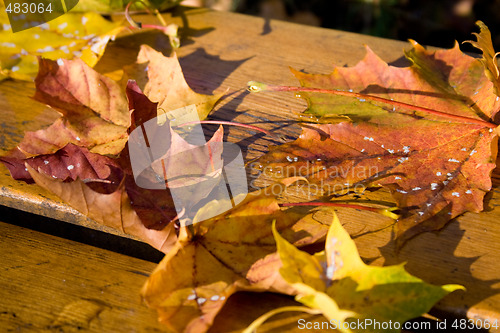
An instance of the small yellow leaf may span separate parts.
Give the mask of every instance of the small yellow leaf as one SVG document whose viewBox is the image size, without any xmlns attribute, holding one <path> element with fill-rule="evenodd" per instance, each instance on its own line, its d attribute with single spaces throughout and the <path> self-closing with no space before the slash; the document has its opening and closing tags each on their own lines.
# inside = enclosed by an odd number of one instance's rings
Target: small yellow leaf
<svg viewBox="0 0 500 333">
<path fill-rule="evenodd" d="M 355 244 L 339 222 L 335 215 L 326 239 L 325 251 L 312 255 L 299 250 L 281 237 L 275 229 L 273 230 L 282 264 L 280 274 L 297 291 L 296 300 L 311 308 L 319 310 L 330 322 L 334 322 L 341 332 L 400 332 L 398 326 L 393 325 L 387 329 L 349 325 L 353 322 L 385 322 L 402 323 L 425 313 L 440 299 L 452 291 L 465 288 L 458 285 L 432 286 L 407 273 L 401 265 L 385 267 L 374 267 L 364 264 L 359 255 Z"/>
<path fill-rule="evenodd" d="M 25 30 L 13 33 L 6 15 L 0 16 L 0 79 L 11 78 L 23 80 L 33 80 L 38 70 L 38 56 L 54 60 L 62 58 L 63 59 L 81 58 L 89 66 L 94 66 L 102 55 L 109 40 L 112 40 L 124 28 L 121 23 L 110 22 L 98 14 L 90 12 L 83 14 L 67 13 L 47 23 Z M 0 12 L 4 12 L 3 2 L 0 6 Z"/>
</svg>

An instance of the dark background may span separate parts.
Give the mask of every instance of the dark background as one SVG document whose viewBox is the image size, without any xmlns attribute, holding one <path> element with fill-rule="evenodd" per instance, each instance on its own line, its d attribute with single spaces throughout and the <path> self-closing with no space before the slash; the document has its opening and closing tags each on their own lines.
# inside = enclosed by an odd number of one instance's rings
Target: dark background
<svg viewBox="0 0 500 333">
<path fill-rule="evenodd" d="M 481 20 L 490 28 L 495 49 L 500 51 L 500 0 L 462 0 L 458 1 L 446 0 L 336 0 L 231 0 L 221 5 L 224 0 L 205 0 L 204 5 L 217 9 L 226 6 L 228 10 L 270 18 L 286 20 L 301 23 L 400 40 L 414 39 L 421 44 L 448 48 L 453 46 L 455 40 L 462 41 L 471 39 L 471 33 L 479 31 L 475 24 L 476 20 Z M 472 47 L 463 45 L 467 51 L 472 51 Z"/>
</svg>

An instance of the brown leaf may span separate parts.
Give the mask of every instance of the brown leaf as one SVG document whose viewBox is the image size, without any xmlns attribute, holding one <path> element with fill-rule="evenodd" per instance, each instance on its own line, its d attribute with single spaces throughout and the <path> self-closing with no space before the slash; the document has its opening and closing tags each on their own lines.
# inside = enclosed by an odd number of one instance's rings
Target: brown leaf
<svg viewBox="0 0 500 333">
<path fill-rule="evenodd" d="M 127 140 L 127 130 L 130 125 L 130 117 L 126 97 L 117 83 L 110 79 L 98 73 L 78 59 L 71 61 L 60 59 L 56 61 L 45 59 L 40 59 L 40 68 L 35 83 L 37 89 L 34 98 L 55 108 L 63 116 L 46 129 L 26 133 L 24 139 L 19 145 L 19 149 L 24 152 L 26 156 L 33 156 L 53 153 L 70 143 L 87 148 L 91 152 L 108 155 L 118 155 L 123 148 Z"/>
<path fill-rule="evenodd" d="M 191 105 L 195 105 L 198 113 L 199 120 L 205 119 L 211 111 L 217 101 L 221 98 L 223 94 L 209 95 L 205 95 L 196 93 L 190 88 L 186 82 L 175 52 L 172 57 L 165 57 L 162 53 L 157 51 L 146 45 L 142 45 L 137 60 L 137 64 L 126 68 L 125 73 L 125 79 L 135 79 L 139 86 L 147 97 L 152 101 L 158 103 L 159 114 L 167 113 L 171 111 Z"/>
<path fill-rule="evenodd" d="M 165 226 L 160 230 L 149 229 L 143 224 L 138 215 L 132 207 L 129 198 L 125 189 L 125 182 L 123 181 L 119 184 L 115 191 L 111 193 L 100 193 L 94 190 L 79 178 L 70 182 L 64 182 L 58 179 L 55 179 L 33 168 L 27 163 L 26 167 L 31 176 L 38 185 L 50 191 L 66 202 L 71 206 L 83 214 L 101 224 L 121 231 L 124 233 L 135 236 L 163 252 L 168 252 L 174 244 L 177 237 L 172 223 Z"/>
<path fill-rule="evenodd" d="M 500 96 L 500 72 L 498 66 L 496 56 L 497 58 L 498 53 L 495 53 L 492 43 L 491 38 L 491 34 L 487 26 L 481 21 L 476 22 L 480 29 L 480 33 L 473 33 L 476 37 L 477 41 L 465 41 L 471 44 L 475 47 L 482 51 L 483 55 L 481 61 L 484 67 L 486 77 L 493 83 L 494 89 L 494 93 L 498 96 Z"/>
<path fill-rule="evenodd" d="M 272 254 L 276 249 L 271 227 L 273 220 L 277 221 L 277 227 L 286 239 L 297 245 L 310 244 L 324 237 L 329 227 L 315 220 L 312 213 L 307 214 L 297 209 L 281 210 L 272 192 L 272 187 L 263 191 L 251 193 L 239 205 L 227 212 L 206 221 L 182 228 L 177 243 L 155 270 L 144 287 L 142 294 L 148 305 L 158 310 L 160 321 L 174 332 L 204 332 L 209 328 L 215 317 L 231 294 L 238 290 L 256 290 L 277 289 L 290 292 L 277 273 L 281 263 Z M 206 205 L 203 209 L 214 209 Z M 274 187 L 276 193 L 278 187 Z"/>
</svg>

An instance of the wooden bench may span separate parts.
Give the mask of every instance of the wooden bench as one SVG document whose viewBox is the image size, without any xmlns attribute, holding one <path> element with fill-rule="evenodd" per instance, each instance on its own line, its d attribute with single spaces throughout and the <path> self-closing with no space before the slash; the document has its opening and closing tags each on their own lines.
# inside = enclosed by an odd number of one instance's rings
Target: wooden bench
<svg viewBox="0 0 500 333">
<path fill-rule="evenodd" d="M 13 180 L 3 164 L 0 168 L 0 204 L 16 210 L 3 209 L 0 226 L 1 255 L 0 260 L 0 331 L 26 331 L 155 332 L 163 329 L 156 321 L 156 314 L 140 303 L 139 290 L 158 259 L 157 253 L 145 251 L 143 259 L 103 249 L 105 241 L 89 245 L 72 240 L 69 234 L 51 232 L 46 219 L 39 219 L 46 226 L 37 232 L 36 221 L 21 227 L 29 215 L 14 210 L 24 211 L 107 233 L 110 237 L 125 236 L 116 231 L 99 226 L 42 189 Z M 298 135 L 301 129 L 291 120 L 306 107 L 304 102 L 287 93 L 265 93 L 250 95 L 245 90 L 247 81 L 255 80 L 272 84 L 298 85 L 288 67 L 315 73 L 330 73 L 333 64 L 354 66 L 364 56 L 366 43 L 385 61 L 403 63 L 401 50 L 410 48 L 407 43 L 355 34 L 202 9 L 187 9 L 182 7 L 164 15 L 167 22 L 177 23 L 181 27 L 182 43 L 178 55 L 189 85 L 199 93 L 223 92 L 228 87 L 230 94 L 217 108 L 214 118 L 255 124 L 291 138 Z M 442 231 L 423 234 L 409 241 L 398 255 L 394 250 L 391 228 L 379 229 L 390 224 L 387 218 L 371 213 L 339 208 L 338 214 L 345 227 L 355 237 L 361 256 L 378 266 L 405 262 L 408 271 L 430 283 L 438 284 L 457 283 L 466 286 L 467 292 L 454 292 L 437 304 L 432 312 L 439 317 L 466 317 L 474 319 L 500 319 L 500 295 L 497 291 L 500 285 L 500 210 L 499 171 L 494 174 L 494 188 L 487 197 L 485 211 L 479 214 L 467 213 L 448 224 Z M 30 98 L 34 93 L 33 83 L 7 81 L 0 84 L 0 153 L 4 154 L 21 140 L 24 132 L 48 125 L 58 117 L 55 112 Z M 239 331 L 259 315 L 272 307 L 291 302 L 288 298 L 267 294 L 241 294 L 232 298 L 211 331 L 216 332 Z M 96 69 L 118 79 L 121 67 L 134 62 L 140 45 L 146 43 L 160 50 L 169 48 L 168 38 L 154 31 L 121 37 L 111 44 Z M 270 144 L 277 144 L 268 138 L 228 127 L 230 141 L 240 144 L 249 160 L 265 152 Z M 298 315 L 276 317 L 265 326 L 267 331 L 289 331 L 297 327 Z M 135 16 L 136 21 L 155 22 L 154 16 Z M 132 249 L 139 247 L 134 240 L 123 240 Z M 257 310 L 250 311 L 252 304 L 264 300 Z"/>
</svg>

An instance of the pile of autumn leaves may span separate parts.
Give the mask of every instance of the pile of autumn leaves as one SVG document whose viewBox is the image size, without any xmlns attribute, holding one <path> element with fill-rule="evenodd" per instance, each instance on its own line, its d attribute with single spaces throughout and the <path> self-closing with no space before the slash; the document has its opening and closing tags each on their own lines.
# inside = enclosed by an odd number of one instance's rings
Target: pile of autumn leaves
<svg viewBox="0 0 500 333">
<path fill-rule="evenodd" d="M 146 46 L 142 46 L 136 65 L 124 69 L 124 79 L 118 83 L 98 73 L 80 60 L 40 60 L 34 99 L 52 106 L 63 116 L 48 128 L 26 134 L 16 150 L 2 159 L 14 178 L 35 183 L 57 195 L 73 207 L 96 221 L 136 236 L 165 252 L 165 257 L 147 281 L 142 293 L 147 304 L 158 310 L 160 320 L 173 331 L 202 332 L 208 330 L 229 297 L 238 290 L 273 291 L 291 295 L 306 306 L 302 310 L 322 314 L 329 320 L 340 322 L 369 318 L 384 322 L 403 322 L 427 312 L 436 301 L 461 286 L 449 285 L 440 287 L 429 285 L 405 272 L 402 266 L 370 267 L 362 262 L 352 241 L 333 213 L 330 227 L 314 218 L 315 211 L 294 207 L 284 209 L 278 205 L 276 187 L 282 190 L 298 179 L 283 173 L 277 175 L 273 191 L 262 190 L 251 193 L 236 207 L 210 219 L 187 227 L 178 224 L 178 216 L 168 190 L 147 190 L 137 186 L 132 173 L 127 145 L 128 136 L 134 129 L 164 113 L 194 105 L 201 120 L 207 117 L 220 96 L 197 95 L 187 85 L 176 57 L 167 57 Z M 403 216 L 398 223 L 398 235 L 403 241 L 422 231 L 438 229 L 452 218 L 466 211 L 481 211 L 484 194 L 491 188 L 490 172 L 494 167 L 497 130 L 491 120 L 500 106 L 498 73 L 488 29 L 482 24 L 476 45 L 485 52 L 481 63 L 461 53 L 458 48 L 430 53 L 417 44 L 406 54 L 413 64 L 410 68 L 395 68 L 384 63 L 371 52 L 354 68 L 336 68 L 331 75 L 311 75 L 294 72 L 303 87 L 362 92 L 438 111 L 433 113 L 356 98 L 301 88 L 310 105 L 307 112 L 321 119 L 320 124 L 308 124 L 296 141 L 273 148 L 259 160 L 263 165 L 287 171 L 315 160 L 317 169 L 359 167 L 378 171 L 359 178 L 358 173 L 326 178 L 327 173 L 314 172 L 299 178 L 312 184 L 384 186 L 391 190 Z M 325 251 L 311 255 L 296 248 L 321 241 L 326 238 Z M 171 139 L 164 149 L 167 157 L 170 149 L 188 145 L 170 130 Z M 222 127 L 207 144 L 222 141 Z M 218 202 L 210 202 L 203 210 L 217 209 Z M 258 86 L 259 89 L 281 90 L 285 88 Z M 344 327 L 343 332 L 357 331 Z"/>
</svg>

